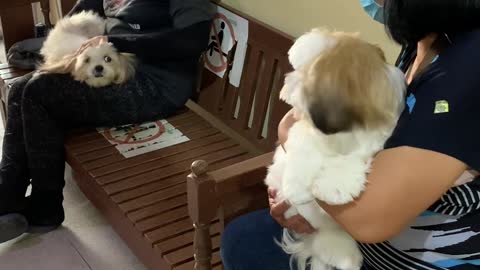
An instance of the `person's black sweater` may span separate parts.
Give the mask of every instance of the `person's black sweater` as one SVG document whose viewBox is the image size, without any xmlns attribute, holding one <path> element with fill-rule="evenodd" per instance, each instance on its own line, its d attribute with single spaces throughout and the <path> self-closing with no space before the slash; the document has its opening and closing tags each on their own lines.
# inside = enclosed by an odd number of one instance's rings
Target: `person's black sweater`
<svg viewBox="0 0 480 270">
<path fill-rule="evenodd" d="M 210 22 L 213 16 L 213 11 L 209 0 L 79 0 L 69 14 L 74 14 L 84 10 L 92 10 L 107 18 L 107 25 L 106 34 L 110 42 L 114 44 L 116 48 L 123 52 L 135 53 L 142 61 L 151 63 L 157 61 L 195 57 L 199 55 L 205 48 L 208 42 Z"/>
<path fill-rule="evenodd" d="M 199 57 L 208 44 L 210 27 L 214 12 L 213 7 L 209 0 L 79 0 L 68 15 L 72 15 L 84 10 L 92 10 L 107 19 L 107 25 L 105 34 L 110 42 L 121 52 L 133 53 L 144 64 L 173 75 L 172 79 L 192 80 L 193 83 Z M 182 100 L 181 96 L 172 98 Z"/>
</svg>

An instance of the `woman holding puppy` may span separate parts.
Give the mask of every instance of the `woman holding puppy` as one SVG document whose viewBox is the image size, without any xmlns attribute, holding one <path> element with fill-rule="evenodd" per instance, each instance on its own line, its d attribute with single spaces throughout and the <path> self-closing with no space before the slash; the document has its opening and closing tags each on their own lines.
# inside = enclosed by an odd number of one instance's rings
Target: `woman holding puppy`
<svg viewBox="0 0 480 270">
<path fill-rule="evenodd" d="M 70 75 L 44 74 L 34 77 L 27 75 L 15 82 L 8 96 L 8 116 L 4 141 L 2 160 L 0 164 L 0 243 L 10 240 L 26 232 L 47 232 L 60 226 L 64 220 L 63 197 L 65 158 L 63 146 L 65 131 L 72 128 L 117 125 L 151 120 L 171 116 L 191 97 L 195 84 L 199 57 L 207 46 L 213 10 L 209 0 L 154 1 L 142 0 L 79 0 L 69 15 L 88 10 L 96 12 L 107 20 L 106 34 L 89 40 L 71 57 L 73 59 L 87 48 L 111 41 L 119 52 L 134 53 L 139 61 L 135 76 L 124 84 L 93 88 L 72 79 Z M 26 188 L 32 183 L 32 195 L 25 199 Z"/>
<path fill-rule="evenodd" d="M 360 0 L 366 11 L 375 19 L 385 24 L 392 38 L 404 47 L 397 63 L 405 72 L 408 84 L 406 106 L 395 131 L 383 150 L 376 156 L 365 192 L 353 203 L 341 206 L 329 206 L 319 200 L 320 205 L 358 242 L 364 257 L 364 269 L 385 270 L 409 270 L 432 269 L 469 270 L 480 269 L 480 184 L 475 171 L 468 175 L 467 170 L 480 171 L 480 142 L 476 125 L 480 115 L 480 108 L 477 104 L 480 97 L 480 77 L 478 73 L 480 62 L 480 0 Z M 283 227 L 301 234 L 313 233 L 313 228 L 299 215 L 286 220 L 283 215 L 290 206 L 286 203 L 273 204 L 276 191 L 269 190 L 271 209 L 248 214 L 234 221 L 226 228 L 222 241 L 222 256 L 226 270 L 260 269 L 285 270 L 290 269 L 289 258 L 273 240 L 281 238 Z M 293 114 L 289 112 L 279 125 L 279 141 L 286 142 L 289 127 L 296 121 Z"/>
</svg>

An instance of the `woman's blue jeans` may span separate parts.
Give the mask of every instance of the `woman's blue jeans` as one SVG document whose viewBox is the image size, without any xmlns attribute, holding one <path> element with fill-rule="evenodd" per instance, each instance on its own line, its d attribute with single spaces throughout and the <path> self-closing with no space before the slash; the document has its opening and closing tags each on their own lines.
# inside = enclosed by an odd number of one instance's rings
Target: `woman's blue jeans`
<svg viewBox="0 0 480 270">
<path fill-rule="evenodd" d="M 290 256 L 284 252 L 274 239 L 281 240 L 283 229 L 270 215 L 269 210 L 265 209 L 248 214 L 240 217 L 230 223 L 225 230 L 222 237 L 221 254 L 225 270 L 291 270 L 290 265 Z"/>
</svg>

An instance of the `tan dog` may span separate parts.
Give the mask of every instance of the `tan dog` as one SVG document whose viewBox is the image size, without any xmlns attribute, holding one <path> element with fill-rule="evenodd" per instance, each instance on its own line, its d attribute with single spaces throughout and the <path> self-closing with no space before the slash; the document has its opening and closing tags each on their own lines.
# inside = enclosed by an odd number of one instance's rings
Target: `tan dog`
<svg viewBox="0 0 480 270">
<path fill-rule="evenodd" d="M 359 270 L 362 265 L 362 255 L 355 242 L 317 203 L 317 199 L 332 205 L 342 205 L 353 201 L 364 190 L 371 161 L 375 154 L 382 149 L 385 142 L 391 134 L 404 107 L 405 80 L 401 71 L 386 63 L 385 56 L 380 48 L 362 40 L 355 34 L 315 29 L 299 38 L 289 52 L 289 59 L 295 70 L 287 76 L 280 97 L 293 107 L 298 120 L 289 130 L 288 139 L 283 147 L 278 147 L 266 179 L 266 184 L 278 191 L 277 201 L 287 200 L 292 206 L 286 213 L 286 218 L 299 214 L 306 218 L 318 231 L 310 235 L 295 235 L 285 232 L 283 242 L 284 249 L 298 261 L 298 269 L 306 269 L 307 261 L 311 261 L 311 270 Z"/>
</svg>

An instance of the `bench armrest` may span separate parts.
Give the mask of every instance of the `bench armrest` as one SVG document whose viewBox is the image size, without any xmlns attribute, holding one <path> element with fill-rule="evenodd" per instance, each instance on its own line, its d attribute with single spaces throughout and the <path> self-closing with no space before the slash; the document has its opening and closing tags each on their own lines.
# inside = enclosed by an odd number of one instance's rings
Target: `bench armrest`
<svg viewBox="0 0 480 270">
<path fill-rule="evenodd" d="M 239 191 L 247 187 L 263 182 L 267 172 L 267 167 L 272 163 L 273 157 L 273 152 L 261 155 L 242 162 L 237 163 L 232 165 L 209 173 L 210 177 L 216 182 L 216 190 L 217 196 L 228 193 Z"/>
<path fill-rule="evenodd" d="M 187 182 L 188 204 L 189 213 L 195 227 L 194 242 L 195 264 L 195 270 L 211 270 L 212 244 L 210 233 L 210 224 L 217 215 L 222 203 L 231 194 L 238 194 L 242 192 L 249 192 L 249 188 L 257 186 L 263 182 L 267 172 L 267 167 L 272 161 L 273 157 L 273 153 L 269 153 L 211 172 L 207 172 L 208 166 L 207 162 L 203 161 L 195 161 L 192 165 L 192 172 L 188 177 Z M 249 194 L 258 197 L 259 193 Z"/>
<path fill-rule="evenodd" d="M 271 164 L 273 157 L 273 152 L 270 152 L 226 167 L 212 172 L 207 172 L 209 166 L 206 162 L 201 160 L 193 162 L 192 167 L 192 173 L 188 176 L 187 183 L 188 202 L 190 214 L 193 220 L 207 225 L 215 216 L 221 200 L 224 195 L 239 192 L 252 186 L 262 183 L 267 173 L 267 167 Z"/>
</svg>

